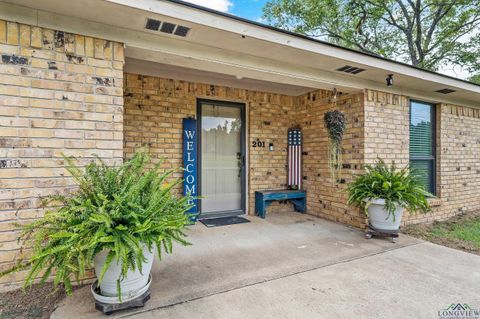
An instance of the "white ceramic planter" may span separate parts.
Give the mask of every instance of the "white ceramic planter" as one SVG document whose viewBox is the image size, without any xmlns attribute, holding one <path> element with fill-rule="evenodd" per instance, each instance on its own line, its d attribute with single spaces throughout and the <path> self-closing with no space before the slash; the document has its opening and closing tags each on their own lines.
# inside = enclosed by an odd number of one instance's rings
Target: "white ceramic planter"
<svg viewBox="0 0 480 319">
<path fill-rule="evenodd" d="M 137 267 L 134 271 L 128 269 L 127 276 L 120 282 L 120 286 L 122 295 L 122 300 L 127 300 L 137 296 L 146 287 L 149 282 L 149 277 L 154 259 L 153 248 L 150 252 L 145 244 L 143 248 L 143 253 L 147 261 L 142 266 L 142 274 Z M 113 261 L 106 272 L 102 281 L 100 284 L 100 292 L 102 296 L 109 297 L 118 297 L 117 292 L 117 280 L 121 273 L 121 265 L 119 262 Z M 105 250 L 96 255 L 94 258 L 94 266 L 96 274 L 100 274 L 106 258 L 109 252 Z"/>
<path fill-rule="evenodd" d="M 129 297 L 127 297 L 122 294 L 122 299 L 118 298 L 118 296 L 111 297 L 107 297 L 100 294 L 98 290 L 97 285 L 98 280 L 94 282 L 91 286 L 91 291 L 93 296 L 96 301 L 106 304 L 115 304 L 126 303 L 135 299 L 145 293 L 149 288 L 151 284 L 152 278 L 150 274 L 149 279 L 147 285 L 139 290 L 136 294 Z"/>
<path fill-rule="evenodd" d="M 395 231 L 399 229 L 404 209 L 398 205 L 394 212 L 390 214 L 388 212 L 384 207 L 385 203 L 385 199 L 375 199 L 373 200 L 368 200 L 369 205 L 368 208 L 368 216 L 371 227 L 372 226 L 378 230 Z"/>
</svg>

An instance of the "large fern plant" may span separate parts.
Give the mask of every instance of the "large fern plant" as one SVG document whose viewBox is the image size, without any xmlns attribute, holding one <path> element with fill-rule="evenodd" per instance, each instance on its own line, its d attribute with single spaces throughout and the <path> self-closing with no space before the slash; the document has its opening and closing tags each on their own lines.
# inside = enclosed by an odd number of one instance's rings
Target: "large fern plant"
<svg viewBox="0 0 480 319">
<path fill-rule="evenodd" d="M 45 201 L 51 208 L 47 210 L 44 217 L 25 226 L 20 238 L 23 242 L 23 247 L 33 249 L 28 258 L 21 260 L 12 268 L 0 273 L 0 277 L 10 273 L 24 269 L 29 270 L 24 283 L 25 288 L 31 286 L 36 278 L 41 275 L 41 283 L 45 282 L 50 276 L 54 275 L 54 285 L 63 284 L 68 295 L 72 293 L 72 280 L 80 280 L 85 277 L 86 270 L 92 268 L 94 255 L 105 249 L 109 252 L 101 273 L 96 274 L 100 283 L 106 271 L 113 261 L 122 265 L 120 280 L 126 276 L 128 270 L 141 269 L 145 258 L 142 251 L 143 244 L 151 250 L 156 247 L 160 258 L 162 251 L 171 253 L 173 241 L 188 246 L 183 229 L 190 223 L 188 214 L 184 213 L 190 208 L 189 197 L 178 198 L 172 194 L 172 190 L 181 180 L 168 181 L 174 170 L 163 171 L 158 163 L 149 170 L 150 158 L 146 151 L 138 151 L 133 158 L 116 167 L 109 166 L 100 159 L 91 162 L 84 168 L 78 167 L 74 159 L 66 157 L 67 169 L 79 186 L 77 190 L 66 195 L 49 196 Z"/>
<path fill-rule="evenodd" d="M 348 203 L 365 208 L 365 212 L 368 213 L 369 200 L 376 199 L 384 199 L 385 203 L 384 207 L 388 214 L 387 218 L 393 214 L 398 205 L 413 213 L 418 212 L 425 213 L 431 210 L 427 200 L 432 195 L 426 191 L 421 179 L 421 174 L 416 170 L 407 166 L 401 169 L 397 168 L 394 162 L 390 165 L 379 159 L 374 165 L 366 165 L 364 174 L 357 176 L 354 181 L 347 186 L 347 191 L 349 195 Z"/>
</svg>

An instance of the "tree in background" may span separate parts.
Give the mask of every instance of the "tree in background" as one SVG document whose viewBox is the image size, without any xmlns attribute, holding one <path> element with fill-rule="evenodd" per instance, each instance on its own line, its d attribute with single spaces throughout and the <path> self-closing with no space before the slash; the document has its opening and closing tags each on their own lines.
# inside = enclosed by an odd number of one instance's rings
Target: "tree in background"
<svg viewBox="0 0 480 319">
<path fill-rule="evenodd" d="M 469 80 L 475 83 L 480 84 L 480 73 L 478 73 L 476 74 L 472 76 L 471 76 Z"/>
<path fill-rule="evenodd" d="M 436 71 L 443 66 L 459 66 L 473 74 L 479 73 L 470 79 L 480 84 L 480 4 L 480 0 L 270 0 L 263 9 L 264 18 L 269 23 L 280 28 L 322 39 L 342 46 L 404 62 L 420 68 Z"/>
</svg>

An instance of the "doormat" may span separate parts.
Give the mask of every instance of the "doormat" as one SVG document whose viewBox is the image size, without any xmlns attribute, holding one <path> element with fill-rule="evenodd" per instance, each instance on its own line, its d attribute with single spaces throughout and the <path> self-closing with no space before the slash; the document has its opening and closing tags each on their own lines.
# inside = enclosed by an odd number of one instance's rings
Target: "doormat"
<svg viewBox="0 0 480 319">
<path fill-rule="evenodd" d="M 214 227 L 230 225 L 236 224 L 247 223 L 251 222 L 247 219 L 242 217 L 234 216 L 232 217 L 225 217 L 209 219 L 203 219 L 199 221 L 204 224 L 207 227 Z"/>
</svg>

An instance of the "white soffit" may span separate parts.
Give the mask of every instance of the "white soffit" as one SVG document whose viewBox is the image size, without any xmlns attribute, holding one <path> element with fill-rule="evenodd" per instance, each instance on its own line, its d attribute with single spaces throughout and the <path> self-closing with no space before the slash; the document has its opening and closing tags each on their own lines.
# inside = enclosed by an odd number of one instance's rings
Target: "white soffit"
<svg viewBox="0 0 480 319">
<path fill-rule="evenodd" d="M 169 64 L 164 64 L 129 58 L 127 57 L 124 72 L 159 77 L 163 78 L 215 85 L 267 92 L 296 96 L 311 92 L 314 88 L 290 85 L 274 82 L 264 81 L 256 79 L 239 77 L 220 73 L 211 72 L 176 66 Z"/>
<path fill-rule="evenodd" d="M 479 106 L 480 98 L 480 86 L 416 69 L 400 64 L 342 49 L 230 18 L 168 1 L 154 0 L 82 0 L 72 1 L 50 0 L 4 0 L 16 5 L 0 4 L 0 18 L 22 22 L 124 42 L 127 46 L 126 54 L 131 58 L 181 66 L 208 72 L 210 71 L 296 86 L 329 89 L 336 87 L 345 91 L 367 88 L 402 94 L 432 102 L 443 102 Z M 145 30 L 146 18 L 151 18 L 181 24 L 192 29 L 186 39 Z M 366 71 L 356 75 L 342 73 L 334 70 L 345 65 L 351 65 L 366 69 Z M 389 73 L 394 73 L 394 86 L 389 88 L 385 84 L 385 78 Z M 458 91 L 445 95 L 433 91 L 448 88 Z M 42 10 L 35 11 L 17 5 Z"/>
</svg>

